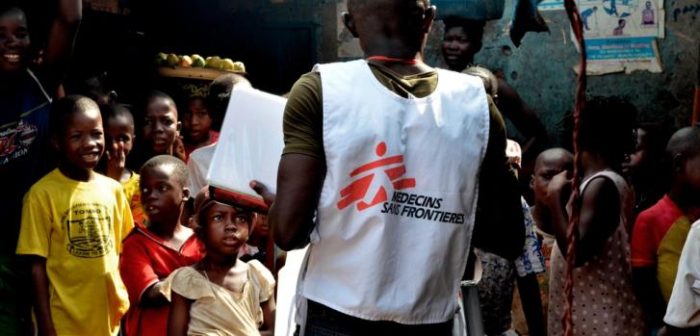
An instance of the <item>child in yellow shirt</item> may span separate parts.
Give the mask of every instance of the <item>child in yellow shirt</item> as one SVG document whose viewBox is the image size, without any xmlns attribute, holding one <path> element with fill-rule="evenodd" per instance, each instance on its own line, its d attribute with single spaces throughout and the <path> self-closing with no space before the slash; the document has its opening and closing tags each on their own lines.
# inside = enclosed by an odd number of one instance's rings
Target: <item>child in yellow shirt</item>
<svg viewBox="0 0 700 336">
<path fill-rule="evenodd" d="M 128 307 L 128 297 L 118 271 L 119 254 L 121 250 L 121 242 L 134 225 L 127 200 L 119 183 L 93 171 L 104 150 L 104 135 L 99 108 L 91 99 L 80 96 L 67 96 L 53 104 L 49 122 L 53 145 L 59 152 L 59 166 L 36 183 L 25 196 L 17 254 L 30 256 L 32 284 L 35 293 L 33 304 L 40 335 L 118 335 L 120 319 Z"/>
<path fill-rule="evenodd" d="M 100 106 L 103 118 L 106 144 L 104 163 L 104 168 L 99 172 L 104 172 L 105 175 L 121 183 L 130 206 L 135 225 L 144 227 L 145 215 L 140 201 L 139 182 L 139 174 L 132 170 L 127 165 L 127 158 L 134 146 L 135 130 L 133 115 L 125 105 L 117 104 Z"/>
</svg>

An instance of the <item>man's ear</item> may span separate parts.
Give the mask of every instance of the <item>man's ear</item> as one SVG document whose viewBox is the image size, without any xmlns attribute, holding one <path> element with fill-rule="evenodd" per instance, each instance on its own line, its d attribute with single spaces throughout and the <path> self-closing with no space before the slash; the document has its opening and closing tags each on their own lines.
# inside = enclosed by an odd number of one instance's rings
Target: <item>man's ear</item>
<svg viewBox="0 0 700 336">
<path fill-rule="evenodd" d="M 188 187 L 185 187 L 182 189 L 183 193 L 183 201 L 188 201 L 190 197 L 190 191 Z"/>
<path fill-rule="evenodd" d="M 429 33 L 433 22 L 437 14 L 437 10 L 436 6 L 430 6 L 424 11 L 423 15 L 422 30 L 425 33 Z"/>
<path fill-rule="evenodd" d="M 534 190 L 534 186 L 535 176 L 534 174 L 530 176 L 529 187 L 532 190 Z"/>
<path fill-rule="evenodd" d="M 346 28 L 350 31 L 353 36 L 353 37 L 357 38 L 359 37 L 357 33 L 354 21 L 354 19 L 350 13 L 346 12 L 345 11 L 342 15 L 343 19 L 343 22 Z"/>
<path fill-rule="evenodd" d="M 182 122 L 180 121 L 177 122 L 177 127 L 176 129 L 179 135 L 180 130 L 181 132 L 182 126 Z"/>
<path fill-rule="evenodd" d="M 672 165 L 673 171 L 675 174 L 679 174 L 683 173 L 685 160 L 683 155 L 679 153 L 677 153 L 673 156 L 672 161 Z"/>
</svg>

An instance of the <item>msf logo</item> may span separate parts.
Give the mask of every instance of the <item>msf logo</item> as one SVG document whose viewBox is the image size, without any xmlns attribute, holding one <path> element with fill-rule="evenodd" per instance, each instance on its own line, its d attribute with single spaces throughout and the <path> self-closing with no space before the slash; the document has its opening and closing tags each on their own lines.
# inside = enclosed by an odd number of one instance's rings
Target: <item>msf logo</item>
<svg viewBox="0 0 700 336">
<path fill-rule="evenodd" d="M 338 209 L 342 210 L 356 202 L 358 211 L 363 211 L 378 204 L 388 201 L 388 193 L 384 186 L 380 185 L 378 189 L 370 201 L 366 203 L 365 199 L 374 180 L 377 175 L 383 176 L 379 170 L 383 170 L 383 172 L 391 183 L 394 190 L 401 190 L 413 188 L 416 186 L 415 178 L 402 178 L 406 173 L 406 169 L 403 155 L 384 157 L 386 153 L 387 149 L 385 142 L 380 142 L 376 147 L 375 151 L 379 159 L 365 164 L 355 169 L 350 173 L 350 177 L 356 179 L 340 191 L 341 200 L 337 204 Z"/>
</svg>

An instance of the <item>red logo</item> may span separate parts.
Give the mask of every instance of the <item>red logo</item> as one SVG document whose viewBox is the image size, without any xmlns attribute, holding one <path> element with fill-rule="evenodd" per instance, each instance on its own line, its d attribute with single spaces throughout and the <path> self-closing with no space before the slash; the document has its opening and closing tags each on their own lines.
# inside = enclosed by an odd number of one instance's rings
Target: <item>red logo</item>
<svg viewBox="0 0 700 336">
<path fill-rule="evenodd" d="M 384 186 L 379 186 L 378 190 L 370 202 L 365 202 L 364 200 L 375 177 L 377 169 L 385 167 L 384 172 L 388 178 L 392 185 L 394 190 L 401 190 L 413 188 L 416 186 L 415 178 L 402 178 L 406 173 L 403 155 L 399 155 L 383 158 L 386 153 L 387 149 L 385 142 L 380 142 L 376 148 L 376 154 L 380 159 L 365 164 L 355 169 L 350 173 L 350 177 L 358 178 L 340 191 L 341 200 L 337 204 L 338 209 L 341 210 L 357 202 L 357 209 L 361 211 L 384 202 L 388 201 L 388 195 Z"/>
</svg>

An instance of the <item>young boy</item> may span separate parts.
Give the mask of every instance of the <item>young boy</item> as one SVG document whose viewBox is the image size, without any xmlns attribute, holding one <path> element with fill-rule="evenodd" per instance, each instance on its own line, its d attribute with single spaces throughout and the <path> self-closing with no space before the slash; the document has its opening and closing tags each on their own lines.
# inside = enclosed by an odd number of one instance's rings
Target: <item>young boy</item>
<svg viewBox="0 0 700 336">
<path fill-rule="evenodd" d="M 541 292 L 543 308 L 546 313 L 548 309 L 550 260 L 555 240 L 553 229 L 553 225 L 550 213 L 547 209 L 546 200 L 547 189 L 553 177 L 564 171 L 572 172 L 573 168 L 573 155 L 565 149 L 561 148 L 553 148 L 544 151 L 538 155 L 535 161 L 533 175 L 530 181 L 530 186 L 533 191 L 534 199 L 534 206 L 530 209 L 535 225 L 534 229 L 537 233 L 540 240 L 540 245 L 545 262 L 545 273 L 538 275 L 538 281 Z"/>
<path fill-rule="evenodd" d="M 53 94 L 58 89 L 70 63 L 73 42 L 82 18 L 82 0 L 57 0 L 38 3 L 19 0 L 1 0 L 0 5 L 0 90 L 0 180 L 3 190 L 0 194 L 0 211 L 3 223 L 3 233 L 0 241 L 0 330 L 8 334 L 31 333 L 31 316 L 27 298 L 30 294 L 28 283 L 29 275 L 23 262 L 15 254 L 21 219 L 22 197 L 35 182 L 56 166 L 50 154 L 50 144 L 48 128 L 49 111 Z M 50 27 L 45 41 L 52 41 L 46 45 L 42 64 L 31 68 L 33 58 L 32 51 L 38 49 L 32 34 L 41 31 L 37 27 Z M 41 4 L 43 11 L 48 14 L 49 22 L 33 22 L 29 26 L 26 13 L 22 8 L 30 3 Z M 52 13 L 48 8 L 56 8 Z"/>
<path fill-rule="evenodd" d="M 52 105 L 50 124 L 53 145 L 58 150 L 60 158 L 58 167 L 33 185 L 25 198 L 17 254 L 30 256 L 32 280 L 34 291 L 34 310 L 40 335 L 117 335 L 121 318 L 128 307 L 128 299 L 118 271 L 118 257 L 121 250 L 121 241 L 133 226 L 131 213 L 121 186 L 113 180 L 93 171 L 104 151 L 104 141 L 102 121 L 98 107 L 92 100 L 81 96 L 67 96 Z"/>
<path fill-rule="evenodd" d="M 170 304 L 160 292 L 161 281 L 178 268 L 194 264 L 202 258 L 204 248 L 194 234 L 193 230 L 182 225 L 180 219 L 186 201 L 190 194 L 187 186 L 187 170 L 184 162 L 172 156 L 160 155 L 148 160 L 142 168 L 140 185 L 142 192 L 142 201 L 148 220 L 148 226 L 135 228 L 125 240 L 120 262 L 120 271 L 129 294 L 131 306 L 126 316 L 125 325 L 127 335 L 166 335 Z"/>
<path fill-rule="evenodd" d="M 111 104 L 100 107 L 104 120 L 106 146 L 104 162 L 104 174 L 121 183 L 130 206 L 135 225 L 140 226 L 144 225 L 143 220 L 145 219 L 141 205 L 139 187 L 139 175 L 127 167 L 126 161 L 128 156 L 133 148 L 135 136 L 135 130 L 133 116 L 126 106 L 119 104 Z"/>
<path fill-rule="evenodd" d="M 174 100 L 168 95 L 160 91 L 152 91 L 148 96 L 146 101 L 142 132 L 144 140 L 137 156 L 137 168 L 154 156 L 165 154 L 174 156 L 184 161 L 186 158 L 184 147 L 180 138 L 180 134 L 181 124 L 178 118 L 178 112 Z"/>
<path fill-rule="evenodd" d="M 678 267 L 679 258 L 691 224 L 698 217 L 700 206 L 700 127 L 686 127 L 673 134 L 666 147 L 667 156 L 670 160 L 673 174 L 670 192 L 650 208 L 640 213 L 634 226 L 631 241 L 631 258 L 637 294 L 644 308 L 650 325 L 658 328 L 665 311 L 666 303 L 670 298 Z"/>
</svg>

